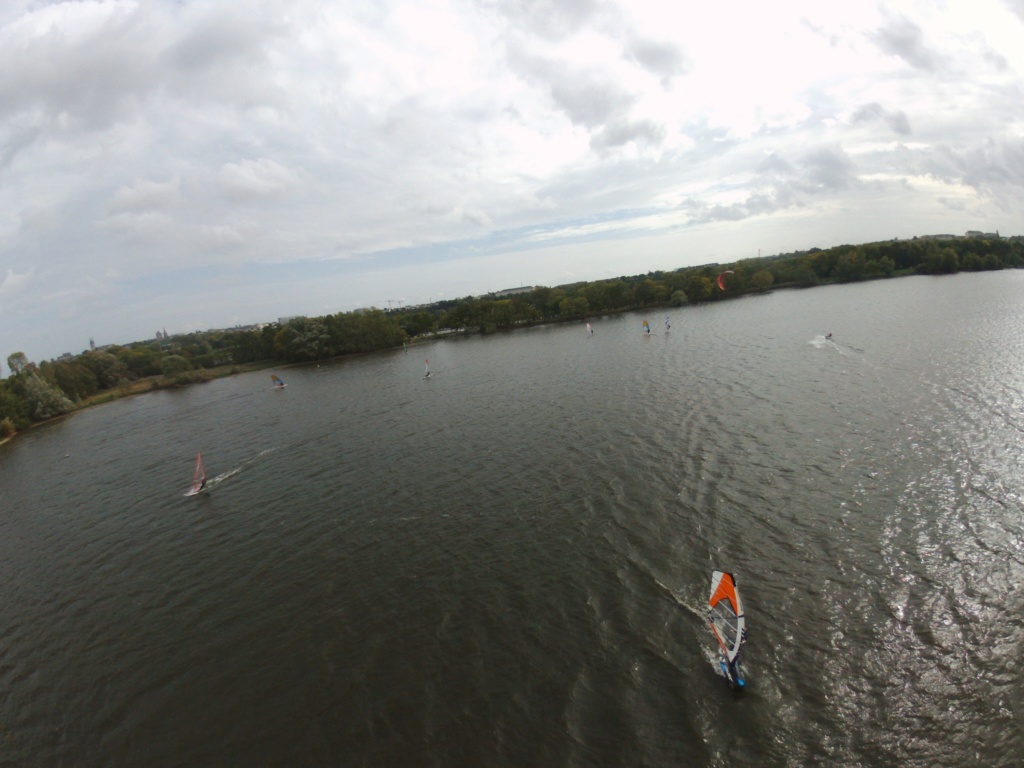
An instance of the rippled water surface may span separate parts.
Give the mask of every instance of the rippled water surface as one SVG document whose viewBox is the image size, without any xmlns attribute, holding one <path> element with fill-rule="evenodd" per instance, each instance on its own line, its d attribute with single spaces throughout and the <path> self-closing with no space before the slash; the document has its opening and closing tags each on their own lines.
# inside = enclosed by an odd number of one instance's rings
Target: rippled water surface
<svg viewBox="0 0 1024 768">
<path fill-rule="evenodd" d="M 663 312 L 592 318 L 593 336 L 576 324 L 449 340 L 327 365 L 279 370 L 288 388 L 271 392 L 268 371 L 112 403 L 24 434 L 0 449 L 0 759 L 2 765 L 331 765 L 650 766 L 803 765 L 1014 766 L 1024 752 L 1024 506 L 1020 492 L 1024 393 L 1024 272 L 1004 272 L 826 287 L 670 310 L 671 331 L 663 332 Z M 703 608 L 712 567 L 733 570 L 747 602 L 749 691 L 737 699 L 720 675 Z M 183 498 L 197 450 L 216 479 L 205 496 Z M 422 379 L 424 356 L 435 375 Z"/>
</svg>

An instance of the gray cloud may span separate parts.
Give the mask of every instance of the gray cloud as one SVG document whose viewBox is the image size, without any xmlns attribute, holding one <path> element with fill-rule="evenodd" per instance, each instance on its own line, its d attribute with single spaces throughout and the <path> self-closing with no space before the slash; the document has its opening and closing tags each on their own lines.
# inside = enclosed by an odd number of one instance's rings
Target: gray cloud
<svg viewBox="0 0 1024 768">
<path fill-rule="evenodd" d="M 497 0 L 493 7 L 515 26 L 527 30 L 532 34 L 551 41 L 556 41 L 575 34 L 589 21 L 597 15 L 601 4 L 598 0 Z"/>
<path fill-rule="evenodd" d="M 942 64 L 942 58 L 925 44 L 924 33 L 920 26 L 903 16 L 896 18 L 889 18 L 884 26 L 868 34 L 868 39 L 872 40 L 883 52 L 901 58 L 914 68 L 932 72 L 938 71 Z"/>
<path fill-rule="evenodd" d="M 758 164 L 752 177 L 743 187 L 749 190 L 743 201 L 726 204 L 709 204 L 698 199 L 688 198 L 682 207 L 691 223 L 736 222 L 759 216 L 765 216 L 791 208 L 808 207 L 818 198 L 858 185 L 854 166 L 846 154 L 839 146 L 820 146 L 809 150 L 790 160 L 777 153 L 771 153 Z"/>
<path fill-rule="evenodd" d="M 798 167 L 802 173 L 805 181 L 813 188 L 820 190 L 829 190 L 834 191 L 847 189 L 855 182 L 856 178 L 851 161 L 846 153 L 839 146 L 831 146 L 814 149 L 804 155 L 798 162 Z"/>
<path fill-rule="evenodd" d="M 114 7 L 100 25 L 93 24 L 78 32 L 56 21 L 47 29 L 30 36 L 22 36 L 9 29 L 0 41 L 0 69 L 5 73 L 0 82 L 0 115 L 7 119 L 23 113 L 34 114 L 36 124 L 51 127 L 77 125 L 93 130 L 104 129 L 125 115 L 139 96 L 151 87 L 154 56 L 153 29 L 144 13 Z"/>
<path fill-rule="evenodd" d="M 754 217 L 768 215 L 800 204 L 785 188 L 779 190 L 754 191 L 741 202 L 726 204 L 708 204 L 702 201 L 693 199 L 687 200 L 681 207 L 691 224 L 705 224 L 717 222 L 737 222 Z"/>
<path fill-rule="evenodd" d="M 591 146 L 595 149 L 600 151 L 634 142 L 645 142 L 650 145 L 658 146 L 664 139 L 666 132 L 665 127 L 649 120 L 630 121 L 624 120 L 613 120 L 604 126 L 591 137 Z"/>
<path fill-rule="evenodd" d="M 852 122 L 857 123 L 868 123 L 876 121 L 881 121 L 888 125 L 895 133 L 902 135 L 910 135 L 911 131 L 909 120 L 904 112 L 900 110 L 893 112 L 888 111 L 876 102 L 860 106 L 852 115 Z"/>
<path fill-rule="evenodd" d="M 591 129 L 598 128 L 610 120 L 623 119 L 636 98 L 624 89 L 608 73 L 593 69 L 580 69 L 562 62 L 529 54 L 521 49 L 510 48 L 509 60 L 514 69 L 532 83 L 546 89 L 555 107 L 562 112 L 574 123 Z"/>
<path fill-rule="evenodd" d="M 626 40 L 625 47 L 625 53 L 627 57 L 661 78 L 663 85 L 668 85 L 674 77 L 684 75 L 692 68 L 692 63 L 677 45 L 670 42 L 661 42 L 645 38 L 635 34 L 629 34 Z"/>
<path fill-rule="evenodd" d="M 628 111 L 635 98 L 622 89 L 617 83 L 598 72 L 558 73 L 552 71 L 548 83 L 552 98 L 557 108 L 564 112 L 574 123 L 591 128 L 599 127 L 608 121 L 619 117 Z"/>
<path fill-rule="evenodd" d="M 1024 0 L 1004 0 L 1005 5 L 1019 18 L 1024 22 Z"/>
<path fill-rule="evenodd" d="M 1017 137 L 998 139 L 989 139 L 966 151 L 951 151 L 950 156 L 959 170 L 965 183 L 983 190 L 1004 189 L 1010 186 L 1017 187 L 1019 196 L 1020 179 L 1024 179 L 1024 139 Z"/>
</svg>

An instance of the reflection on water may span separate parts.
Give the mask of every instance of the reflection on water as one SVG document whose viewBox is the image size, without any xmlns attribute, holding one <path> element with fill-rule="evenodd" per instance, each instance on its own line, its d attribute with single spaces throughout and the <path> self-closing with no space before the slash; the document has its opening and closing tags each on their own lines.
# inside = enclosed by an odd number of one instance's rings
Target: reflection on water
<svg viewBox="0 0 1024 768">
<path fill-rule="evenodd" d="M 462 339 L 287 372 L 288 389 L 270 392 L 263 373 L 120 401 L 32 431 L 0 449 L 0 683 L 0 752 L 8 764 L 685 765 L 1015 765 L 1024 747 L 1020 676 L 1024 528 L 1018 471 L 1024 405 L 1024 275 L 1010 272 L 817 288 L 672 310 L 667 332 L 659 309 L 644 335 L 641 314 L 590 318 L 593 334 L 582 323 Z M 736 699 L 721 678 L 702 607 L 712 567 L 734 570 L 747 603 L 749 691 Z M 199 450 L 214 481 L 202 497 L 183 498 Z"/>
</svg>

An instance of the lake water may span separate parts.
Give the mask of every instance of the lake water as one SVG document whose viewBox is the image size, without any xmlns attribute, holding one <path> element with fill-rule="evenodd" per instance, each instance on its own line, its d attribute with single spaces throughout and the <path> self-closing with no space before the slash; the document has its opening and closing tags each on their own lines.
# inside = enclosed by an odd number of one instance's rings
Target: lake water
<svg viewBox="0 0 1024 768">
<path fill-rule="evenodd" d="M 288 388 L 271 392 L 269 371 L 116 402 L 28 432 L 0 451 L 0 765 L 676 766 L 1017 766 L 1024 751 L 1024 503 L 1021 496 L 1021 446 L 1024 429 L 1024 273 L 1016 271 L 823 287 L 650 313 L 592 318 L 593 336 L 580 324 L 554 325 L 487 337 L 455 338 L 343 362 L 278 370 Z M 726 686 L 704 612 L 711 571 L 733 570 L 746 602 L 748 691 L 739 697 Z M 197 450 L 214 480 L 208 494 L 185 499 Z"/>
</svg>

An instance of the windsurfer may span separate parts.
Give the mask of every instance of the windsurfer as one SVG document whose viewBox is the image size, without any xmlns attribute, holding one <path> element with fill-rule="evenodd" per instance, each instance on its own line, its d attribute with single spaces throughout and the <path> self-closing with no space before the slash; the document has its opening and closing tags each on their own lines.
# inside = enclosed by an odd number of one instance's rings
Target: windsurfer
<svg viewBox="0 0 1024 768">
<path fill-rule="evenodd" d="M 826 334 L 825 339 L 831 341 L 832 339 L 833 334 L 830 332 Z"/>
</svg>

